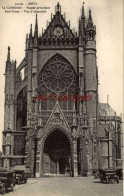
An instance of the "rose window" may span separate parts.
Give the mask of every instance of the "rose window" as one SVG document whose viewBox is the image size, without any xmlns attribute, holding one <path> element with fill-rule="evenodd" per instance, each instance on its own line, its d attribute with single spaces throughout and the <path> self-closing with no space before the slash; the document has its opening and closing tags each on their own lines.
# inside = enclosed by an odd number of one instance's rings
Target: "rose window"
<svg viewBox="0 0 124 196">
<path fill-rule="evenodd" d="M 44 68 L 42 73 L 40 77 L 40 81 L 41 79 L 45 87 L 51 91 L 56 92 L 62 92 L 66 90 L 73 84 L 74 80 L 75 73 L 74 73 L 73 69 L 72 69 L 70 64 L 64 59 L 63 59 L 58 55 L 52 59 Z"/>
</svg>

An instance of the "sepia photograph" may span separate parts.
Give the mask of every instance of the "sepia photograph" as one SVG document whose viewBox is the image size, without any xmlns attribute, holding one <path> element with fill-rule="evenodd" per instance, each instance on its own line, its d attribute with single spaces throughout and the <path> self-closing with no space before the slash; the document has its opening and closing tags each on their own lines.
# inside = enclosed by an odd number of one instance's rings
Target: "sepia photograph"
<svg viewBox="0 0 124 196">
<path fill-rule="evenodd" d="M 0 194 L 11 196 L 115 196 L 123 196 L 123 131 L 124 127 L 123 122 L 124 118 L 123 93 L 123 0 L 89 0 L 85 1 L 77 0 L 37 0 L 33 1 L 29 0 L 0 0 L 0 41 L 1 45 L 0 50 L 0 94 L 1 96 L 0 107 Z"/>
</svg>

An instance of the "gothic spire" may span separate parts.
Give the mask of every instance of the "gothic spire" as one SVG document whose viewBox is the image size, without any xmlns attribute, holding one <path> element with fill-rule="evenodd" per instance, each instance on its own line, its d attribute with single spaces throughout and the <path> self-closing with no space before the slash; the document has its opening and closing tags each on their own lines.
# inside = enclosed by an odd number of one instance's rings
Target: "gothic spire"
<svg viewBox="0 0 124 196">
<path fill-rule="evenodd" d="M 79 20 L 79 44 L 83 45 L 82 44 L 84 43 L 85 35 L 85 18 L 84 5 L 84 1 L 82 7 L 81 18 Z"/>
<path fill-rule="evenodd" d="M 94 27 L 93 26 L 93 22 L 92 19 L 91 10 L 89 10 L 89 15 L 87 27 L 90 28 Z"/>
<path fill-rule="evenodd" d="M 61 12 L 61 7 L 58 1 L 57 6 L 57 12 Z"/>
<path fill-rule="evenodd" d="M 82 9 L 82 13 L 81 18 L 84 19 L 85 19 L 85 15 L 84 8 L 84 3 L 83 1 Z"/>
<path fill-rule="evenodd" d="M 32 24 L 31 24 L 29 37 L 29 46 L 32 47 L 33 46 L 32 33 Z"/>
<path fill-rule="evenodd" d="M 8 50 L 7 57 L 6 66 L 5 73 L 6 71 L 11 69 L 11 65 L 10 56 L 10 46 L 8 46 Z"/>
<path fill-rule="evenodd" d="M 26 34 L 26 38 L 25 47 L 25 57 L 27 55 L 28 43 L 28 34 Z"/>
<path fill-rule="evenodd" d="M 37 17 L 37 13 L 36 15 L 35 28 L 34 36 L 38 36 L 38 24 Z"/>
<path fill-rule="evenodd" d="M 30 32 L 29 37 L 32 38 L 32 23 L 30 27 Z"/>
<path fill-rule="evenodd" d="M 10 45 L 8 48 L 7 61 L 8 62 L 10 62 Z"/>
<path fill-rule="evenodd" d="M 96 32 L 96 28 L 93 24 L 92 15 L 91 14 L 91 10 L 89 10 L 89 16 L 86 29 L 86 39 L 89 40 L 94 40 L 95 38 Z"/>
<path fill-rule="evenodd" d="M 35 27 L 34 36 L 34 46 L 37 47 L 38 43 L 38 27 L 37 14 L 36 15 Z"/>
<path fill-rule="evenodd" d="M 82 32 L 81 23 L 81 19 L 79 17 L 79 36 L 81 36 Z"/>
</svg>

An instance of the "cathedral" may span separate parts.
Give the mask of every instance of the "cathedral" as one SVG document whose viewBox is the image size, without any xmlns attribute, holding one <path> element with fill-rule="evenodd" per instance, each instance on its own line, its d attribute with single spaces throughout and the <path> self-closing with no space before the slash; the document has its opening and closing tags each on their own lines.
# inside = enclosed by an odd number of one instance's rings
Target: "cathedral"
<svg viewBox="0 0 124 196">
<path fill-rule="evenodd" d="M 93 22 L 92 15 L 90 9 L 88 18 L 85 17 L 84 4 L 82 6 L 81 15 L 79 21 L 79 28 L 78 33 L 70 28 L 70 22 L 66 22 L 65 16 L 61 12 L 61 5 L 57 3 L 54 15 L 51 15 L 51 20 L 48 24 L 46 30 L 39 36 L 38 29 L 38 18 L 36 14 L 35 29 L 32 33 L 32 24 L 30 28 L 30 32 L 26 37 L 26 44 L 25 55 L 20 65 L 16 68 L 16 61 L 11 61 L 10 56 L 10 47 L 8 47 L 8 52 L 5 71 L 5 101 L 3 141 L 3 152 L 2 161 L 3 167 L 13 168 L 17 165 L 24 165 L 30 168 L 30 177 L 55 176 L 86 176 L 92 174 L 93 170 L 98 168 L 98 132 L 97 128 L 98 110 L 98 69 L 96 61 L 96 28 Z"/>
</svg>

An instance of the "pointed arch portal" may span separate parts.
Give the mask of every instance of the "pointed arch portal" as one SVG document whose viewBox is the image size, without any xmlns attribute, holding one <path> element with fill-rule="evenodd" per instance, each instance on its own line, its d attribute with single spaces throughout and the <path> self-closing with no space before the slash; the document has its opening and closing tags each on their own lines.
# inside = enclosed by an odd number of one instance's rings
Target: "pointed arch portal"
<svg viewBox="0 0 124 196">
<path fill-rule="evenodd" d="M 72 167 L 71 152 L 71 144 L 69 140 L 69 139 L 65 133 L 58 129 L 56 129 L 51 132 L 50 133 L 46 138 L 44 145 L 44 157 L 43 155 L 44 163 L 44 174 L 49 175 L 65 175 L 70 176 L 71 174 Z"/>
</svg>

